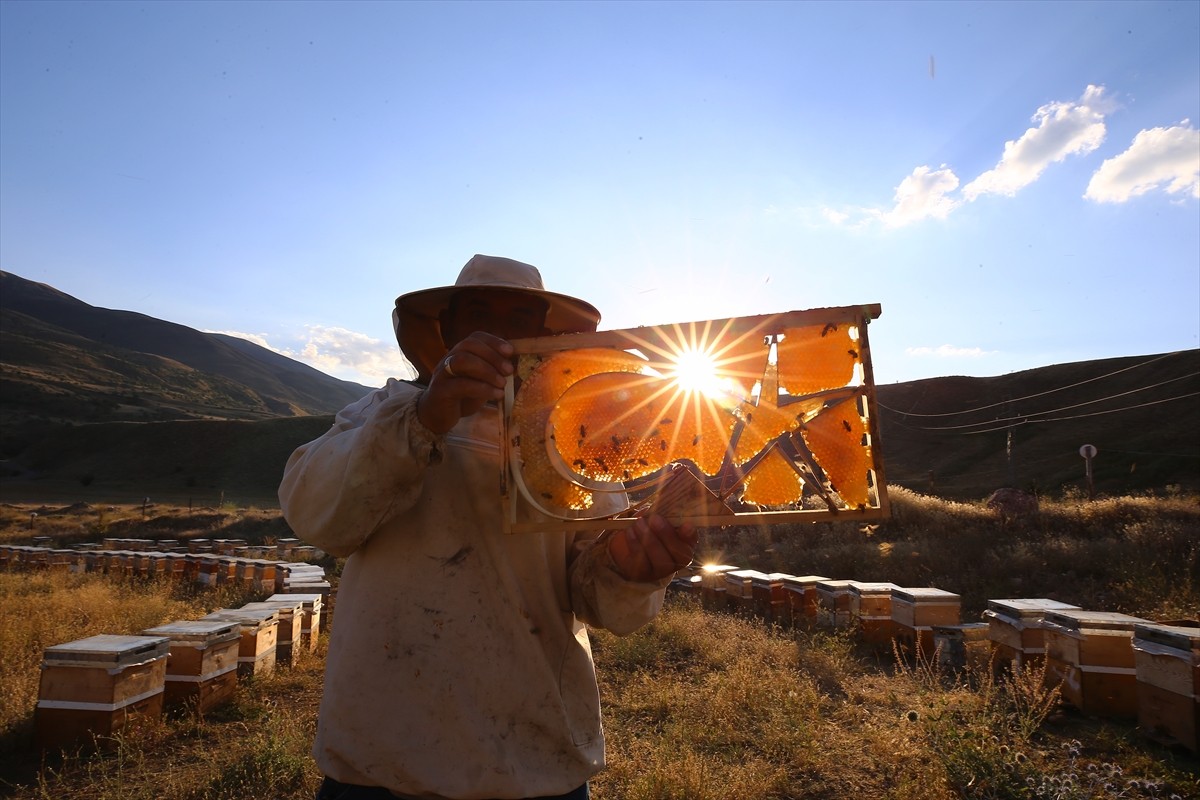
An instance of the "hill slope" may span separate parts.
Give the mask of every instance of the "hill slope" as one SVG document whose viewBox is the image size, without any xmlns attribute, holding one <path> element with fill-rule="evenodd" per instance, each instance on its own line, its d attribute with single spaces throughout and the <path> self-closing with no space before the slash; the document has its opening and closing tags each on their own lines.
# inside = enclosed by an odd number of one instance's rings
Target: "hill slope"
<svg viewBox="0 0 1200 800">
<path fill-rule="evenodd" d="M 108 310 L 89 305 L 46 285 L 32 282 L 7 272 L 0 272 L 0 324 L 3 391 L 0 395 L 0 425 L 7 434 L 32 422 L 55 423 L 179 419 L 257 419 L 332 413 L 365 394 L 370 388 L 340 380 L 247 341 L 219 334 L 209 334 L 133 312 Z"/>
</svg>

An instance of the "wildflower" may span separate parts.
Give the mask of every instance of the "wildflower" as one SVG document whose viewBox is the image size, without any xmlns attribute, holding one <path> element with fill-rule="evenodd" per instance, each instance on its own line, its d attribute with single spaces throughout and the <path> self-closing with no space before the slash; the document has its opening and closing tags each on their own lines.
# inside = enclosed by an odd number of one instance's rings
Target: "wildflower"
<svg viewBox="0 0 1200 800">
<path fill-rule="evenodd" d="M 1027 763 L 1028 759 L 1026 755 L 1022 752 L 1018 751 L 1014 756 L 1014 760 L 1019 764 L 1023 764 Z"/>
</svg>

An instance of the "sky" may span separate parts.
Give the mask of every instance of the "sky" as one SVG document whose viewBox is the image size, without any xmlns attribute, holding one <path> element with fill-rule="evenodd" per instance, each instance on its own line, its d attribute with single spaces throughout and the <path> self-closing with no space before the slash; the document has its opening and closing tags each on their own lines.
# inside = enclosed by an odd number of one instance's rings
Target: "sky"
<svg viewBox="0 0 1200 800">
<path fill-rule="evenodd" d="M 1200 2 L 481 2 L 32 2 L 0 1 L 0 268 L 101 307 L 134 311 L 201 330 L 238 334 L 335 376 L 372 386 L 410 374 L 395 343 L 390 314 L 397 294 L 452 282 L 473 253 L 508 256 L 539 266 L 549 289 L 587 299 L 603 311 L 602 329 L 879 303 L 883 314 L 868 327 L 876 383 L 955 375 L 990 376 L 1061 363 L 1200 348 Z"/>
</svg>

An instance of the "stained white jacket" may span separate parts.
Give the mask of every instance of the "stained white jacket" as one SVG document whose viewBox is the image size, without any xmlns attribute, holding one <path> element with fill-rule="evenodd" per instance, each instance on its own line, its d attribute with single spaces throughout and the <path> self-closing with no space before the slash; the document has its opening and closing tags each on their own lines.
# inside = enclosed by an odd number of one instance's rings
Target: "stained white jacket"
<svg viewBox="0 0 1200 800">
<path fill-rule="evenodd" d="M 575 789 L 602 768 L 604 755 L 599 698 L 585 622 L 624 635 L 649 621 L 660 609 L 667 581 L 651 584 L 626 582 L 617 575 L 604 545 L 594 546 L 596 534 L 540 533 L 504 534 L 501 525 L 498 411 L 490 407 L 462 421 L 445 437 L 435 436 L 416 420 L 417 386 L 395 380 L 339 413 L 329 433 L 297 449 L 288 462 L 278 495 L 285 519 L 298 537 L 333 555 L 348 557 L 338 587 L 314 755 L 323 773 L 346 783 L 383 786 L 402 796 L 464 799 L 551 796 Z"/>
</svg>

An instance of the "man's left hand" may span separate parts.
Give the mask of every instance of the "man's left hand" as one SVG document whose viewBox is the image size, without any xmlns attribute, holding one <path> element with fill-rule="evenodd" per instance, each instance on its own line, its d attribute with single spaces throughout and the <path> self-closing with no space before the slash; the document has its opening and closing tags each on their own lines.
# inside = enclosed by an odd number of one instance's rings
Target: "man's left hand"
<svg viewBox="0 0 1200 800">
<path fill-rule="evenodd" d="M 697 543 L 697 533 L 692 525 L 686 524 L 676 527 L 661 515 L 652 514 L 637 519 L 631 527 L 613 532 L 608 540 L 609 551 L 618 572 L 627 580 L 637 582 L 654 582 L 670 576 L 690 563 Z"/>
</svg>

